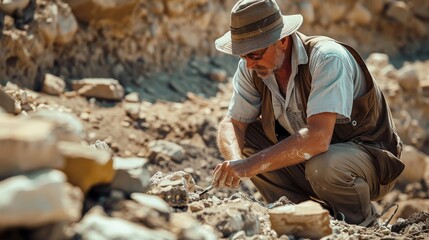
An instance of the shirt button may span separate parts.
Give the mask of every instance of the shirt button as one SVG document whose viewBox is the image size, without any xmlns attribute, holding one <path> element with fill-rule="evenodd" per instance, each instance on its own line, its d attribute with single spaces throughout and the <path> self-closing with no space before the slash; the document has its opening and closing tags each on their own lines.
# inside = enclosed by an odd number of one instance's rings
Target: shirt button
<svg viewBox="0 0 429 240">
<path fill-rule="evenodd" d="M 353 120 L 351 124 L 353 125 L 351 126 L 356 126 L 357 125 L 357 121 L 355 120 Z"/>
</svg>

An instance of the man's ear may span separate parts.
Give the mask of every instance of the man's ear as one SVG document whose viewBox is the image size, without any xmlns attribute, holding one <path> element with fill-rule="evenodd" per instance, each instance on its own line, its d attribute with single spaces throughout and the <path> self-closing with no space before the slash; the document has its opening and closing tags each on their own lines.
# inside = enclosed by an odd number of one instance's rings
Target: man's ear
<svg viewBox="0 0 429 240">
<path fill-rule="evenodd" d="M 288 40 L 289 36 L 287 36 L 285 37 L 281 39 L 280 38 L 281 47 L 282 49 L 286 49 L 287 48 L 289 39 Z"/>
</svg>

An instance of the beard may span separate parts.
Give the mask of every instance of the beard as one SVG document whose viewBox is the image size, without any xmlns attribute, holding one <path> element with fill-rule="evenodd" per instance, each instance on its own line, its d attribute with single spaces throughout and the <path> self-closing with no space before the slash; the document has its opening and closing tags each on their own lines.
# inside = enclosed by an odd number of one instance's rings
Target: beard
<svg viewBox="0 0 429 240">
<path fill-rule="evenodd" d="M 268 68 L 263 66 L 257 65 L 253 67 L 253 69 L 260 78 L 267 78 L 274 74 L 274 73 L 280 69 L 284 62 L 285 58 L 285 53 L 276 45 L 274 56 L 274 64 L 273 68 Z"/>
</svg>

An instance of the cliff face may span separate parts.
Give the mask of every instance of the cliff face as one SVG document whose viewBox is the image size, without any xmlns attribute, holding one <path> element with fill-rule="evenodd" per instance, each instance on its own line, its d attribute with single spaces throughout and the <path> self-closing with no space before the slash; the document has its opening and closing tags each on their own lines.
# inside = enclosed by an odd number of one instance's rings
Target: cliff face
<svg viewBox="0 0 429 240">
<path fill-rule="evenodd" d="M 228 30 L 230 9 L 236 1 L 230 0 L 174 0 L 154 1 L 132 0 L 26 0 L 3 2 L 4 28 L 0 43 L 0 84 L 12 81 L 24 87 L 37 88 L 44 73 L 48 72 L 61 76 L 66 79 L 79 78 L 90 76 L 99 77 L 114 77 L 125 82 L 132 82 L 152 72 L 167 70 L 186 62 L 193 56 L 211 56 L 217 54 L 213 46 L 214 40 Z M 408 55 L 427 54 L 429 50 L 423 44 L 428 42 L 429 20 L 429 2 L 422 0 L 399 1 L 377 0 L 344 1 L 332 0 L 305 0 L 303 1 L 278 1 L 284 14 L 300 13 L 304 15 L 304 24 L 300 30 L 308 35 L 321 34 L 330 36 L 354 46 L 364 55 L 374 51 L 386 53 L 390 55 Z M 22 18 L 30 14 L 34 12 L 32 21 L 27 24 L 16 25 Z M 33 9 L 29 7 L 33 3 Z"/>
</svg>

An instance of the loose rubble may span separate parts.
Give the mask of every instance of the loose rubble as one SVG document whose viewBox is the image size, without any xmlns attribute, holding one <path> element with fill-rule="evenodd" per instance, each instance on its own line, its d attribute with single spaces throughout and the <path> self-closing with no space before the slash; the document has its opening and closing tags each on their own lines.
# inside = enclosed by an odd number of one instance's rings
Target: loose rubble
<svg viewBox="0 0 429 240">
<path fill-rule="evenodd" d="M 273 203 L 265 203 L 250 182 L 246 181 L 237 189 L 216 189 L 200 196 L 200 192 L 212 183 L 211 171 L 222 159 L 216 147 L 216 130 L 227 109 L 232 88 L 231 78 L 237 65 L 237 58 L 215 55 L 212 41 L 227 29 L 230 9 L 234 1 L 151 1 L 129 0 L 124 1 L 66 0 L 4 1 L 0 8 L 0 17 L 5 19 L 0 42 L 0 186 L 0 239 L 285 239 L 429 239 L 429 156 L 429 61 L 403 62 L 398 65 L 395 56 L 422 55 L 427 54 L 429 5 L 425 0 L 399 1 L 309 1 L 279 1 L 284 13 L 301 12 L 304 16 L 303 32 L 332 36 L 357 48 L 365 56 L 368 67 L 388 99 L 399 134 L 404 143 L 402 159 L 406 167 L 394 190 L 381 200 L 374 203 L 379 213 L 392 202 L 398 204 L 398 210 L 390 209 L 371 227 L 361 227 L 333 219 L 327 211 L 313 201 L 295 205 L 284 197 Z"/>
</svg>

